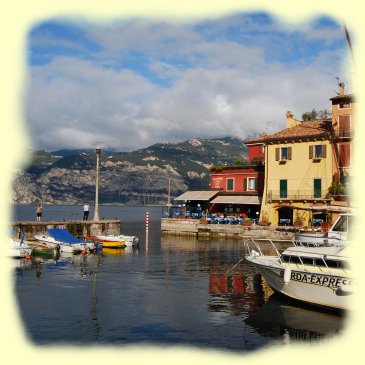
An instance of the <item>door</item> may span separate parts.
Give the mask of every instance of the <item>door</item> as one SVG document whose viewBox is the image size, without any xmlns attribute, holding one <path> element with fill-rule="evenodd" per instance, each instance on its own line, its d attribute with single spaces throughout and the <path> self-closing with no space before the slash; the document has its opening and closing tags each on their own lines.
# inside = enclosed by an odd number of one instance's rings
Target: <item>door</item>
<svg viewBox="0 0 365 365">
<path fill-rule="evenodd" d="M 314 179 L 314 198 L 321 198 L 322 193 L 321 184 L 321 179 Z"/>
<path fill-rule="evenodd" d="M 287 180 L 280 180 L 280 198 L 287 198 Z"/>
</svg>

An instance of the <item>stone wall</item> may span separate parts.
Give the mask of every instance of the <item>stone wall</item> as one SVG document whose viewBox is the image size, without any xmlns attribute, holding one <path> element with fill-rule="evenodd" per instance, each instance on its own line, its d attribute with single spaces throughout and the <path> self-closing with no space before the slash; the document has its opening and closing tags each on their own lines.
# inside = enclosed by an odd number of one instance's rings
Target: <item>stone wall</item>
<svg viewBox="0 0 365 365">
<path fill-rule="evenodd" d="M 223 224 L 201 224 L 199 220 L 185 219 L 179 219 L 161 218 L 161 230 L 163 234 L 180 235 L 192 235 L 198 237 L 221 238 L 234 238 L 241 239 L 245 238 L 274 239 L 290 239 L 294 238 L 294 230 L 289 228 L 260 226 L 254 225 L 250 226 Z"/>
</svg>

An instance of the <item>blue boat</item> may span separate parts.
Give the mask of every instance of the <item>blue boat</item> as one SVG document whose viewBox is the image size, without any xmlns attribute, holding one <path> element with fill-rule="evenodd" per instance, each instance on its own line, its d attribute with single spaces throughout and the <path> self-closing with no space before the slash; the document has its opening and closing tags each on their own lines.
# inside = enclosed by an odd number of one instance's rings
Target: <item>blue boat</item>
<svg viewBox="0 0 365 365">
<path fill-rule="evenodd" d="M 35 235 L 34 238 L 39 241 L 45 243 L 50 246 L 61 252 L 77 253 L 81 253 L 83 251 L 94 251 L 95 247 L 94 243 L 92 242 L 85 241 L 72 235 L 67 229 L 55 228 L 51 229 L 48 229 L 45 234 L 41 235 Z"/>
</svg>

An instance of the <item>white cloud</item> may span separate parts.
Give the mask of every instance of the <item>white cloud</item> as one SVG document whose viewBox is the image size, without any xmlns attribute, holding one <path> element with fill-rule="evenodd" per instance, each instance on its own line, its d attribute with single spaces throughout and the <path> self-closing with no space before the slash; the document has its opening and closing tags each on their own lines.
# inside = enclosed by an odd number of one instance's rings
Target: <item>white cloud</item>
<svg viewBox="0 0 365 365">
<path fill-rule="evenodd" d="M 340 71 L 338 50 L 325 49 L 304 62 L 291 62 L 289 67 L 285 61 L 267 59 L 268 47 L 285 47 L 281 44 L 270 44 L 269 37 L 264 44 L 249 46 L 221 37 L 214 38 L 211 28 L 209 36 L 205 38 L 190 26 L 142 22 L 127 23 L 112 27 L 88 26 L 87 34 L 106 48 L 86 60 L 81 60 L 74 57 L 56 57 L 49 64 L 31 67 L 26 100 L 26 114 L 30 133 L 35 145 L 47 149 L 93 147 L 98 143 L 121 150 L 145 147 L 153 143 L 165 141 L 177 141 L 195 137 L 210 138 L 233 135 L 243 138 L 267 129 L 271 132 L 284 127 L 286 110 L 291 110 L 299 119 L 303 112 L 314 109 L 330 109 L 329 98 L 333 96 L 337 87 L 335 77 Z M 142 66 L 118 68 L 117 64 L 123 62 L 127 48 L 142 52 L 147 59 Z M 167 84 L 160 84 L 155 80 L 168 80 Z M 225 24 L 217 22 L 218 29 Z"/>
</svg>

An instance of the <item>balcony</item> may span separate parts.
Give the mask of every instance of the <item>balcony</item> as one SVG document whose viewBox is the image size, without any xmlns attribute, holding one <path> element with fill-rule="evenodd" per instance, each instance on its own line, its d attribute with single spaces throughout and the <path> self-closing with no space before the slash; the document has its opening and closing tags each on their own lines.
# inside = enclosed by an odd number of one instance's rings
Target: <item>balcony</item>
<svg viewBox="0 0 365 365">
<path fill-rule="evenodd" d="M 268 192 L 268 197 L 267 195 L 268 200 L 289 201 L 309 201 L 322 200 L 320 201 L 326 200 L 330 202 L 331 198 L 328 193 L 314 192 L 313 190 L 309 191 L 288 190 L 288 191 L 271 190 L 269 191 Z"/>
<path fill-rule="evenodd" d="M 353 129 L 334 129 L 333 132 L 333 136 L 334 138 L 347 139 L 352 139 L 354 135 L 354 133 Z"/>
</svg>

